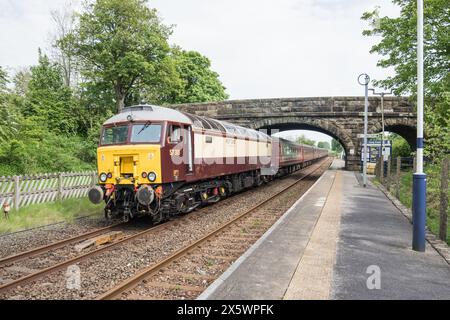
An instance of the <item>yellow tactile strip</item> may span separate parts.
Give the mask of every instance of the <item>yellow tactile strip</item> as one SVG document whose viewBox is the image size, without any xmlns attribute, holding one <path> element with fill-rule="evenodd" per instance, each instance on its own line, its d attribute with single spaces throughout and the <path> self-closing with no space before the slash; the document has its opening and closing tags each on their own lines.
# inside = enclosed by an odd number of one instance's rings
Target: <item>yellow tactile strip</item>
<svg viewBox="0 0 450 320">
<path fill-rule="evenodd" d="M 299 261 L 298 265 L 283 299 L 290 300 L 301 300 L 330 299 L 330 294 L 332 277 L 336 254 L 336 247 L 338 239 L 341 216 L 341 203 L 343 182 L 342 171 L 336 171 L 335 179 L 329 193 L 318 220 L 302 256 Z"/>
</svg>

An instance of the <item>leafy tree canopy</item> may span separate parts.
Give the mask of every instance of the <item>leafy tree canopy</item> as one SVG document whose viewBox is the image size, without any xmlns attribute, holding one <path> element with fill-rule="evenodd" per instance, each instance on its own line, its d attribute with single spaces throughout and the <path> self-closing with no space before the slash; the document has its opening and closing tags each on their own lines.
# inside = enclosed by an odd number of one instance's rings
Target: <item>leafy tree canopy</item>
<svg viewBox="0 0 450 320">
<path fill-rule="evenodd" d="M 10 106 L 10 102 L 11 98 L 7 86 L 9 82 L 8 73 L 0 66 L 0 142 L 6 141 L 16 134 L 18 125 L 17 120 L 18 116 L 16 110 Z"/>
<path fill-rule="evenodd" d="M 328 149 L 328 151 L 331 147 L 330 148 L 330 143 L 326 141 L 320 141 L 317 143 L 317 147 L 320 148 Z"/>
<path fill-rule="evenodd" d="M 425 153 L 433 159 L 437 159 L 450 153 L 450 128 L 449 124 L 450 112 L 450 105 L 449 100 L 450 90 L 450 7 L 447 0 L 424 0 L 424 55 L 425 127 Z M 381 40 L 371 48 L 371 53 L 379 54 L 382 58 L 378 62 L 378 66 L 385 68 L 393 67 L 396 75 L 374 82 L 378 86 L 394 89 L 395 94 L 411 94 L 415 95 L 417 79 L 417 56 L 416 52 L 417 46 L 417 5 L 415 0 L 391 0 L 401 8 L 399 17 L 393 18 L 385 16 L 381 18 L 379 8 L 363 14 L 362 19 L 369 22 L 370 28 L 363 31 L 363 35 L 370 36 L 380 36 Z"/>
<path fill-rule="evenodd" d="M 343 147 L 342 146 L 339 142 L 339 141 L 333 138 L 331 144 L 331 150 L 336 152 L 337 153 L 341 153 L 343 151 Z"/>
<path fill-rule="evenodd" d="M 186 51 L 176 46 L 173 50 L 173 55 L 175 62 L 176 69 L 182 81 L 182 88 L 178 95 L 174 100 L 174 103 L 190 103 L 208 101 L 220 101 L 229 98 L 225 91 L 225 88 L 220 81 L 217 73 L 211 70 L 211 63 L 208 58 L 195 51 Z"/>
<path fill-rule="evenodd" d="M 315 146 L 316 142 L 313 140 L 307 138 L 303 135 L 302 135 L 300 136 L 296 139 L 297 144 L 298 143 L 303 144 L 314 146 Z"/>
<path fill-rule="evenodd" d="M 49 58 L 39 50 L 39 62 L 37 66 L 31 67 L 31 75 L 26 94 L 27 102 L 22 112 L 25 117 L 34 116 L 45 117 L 49 129 L 58 133 L 72 134 L 76 133 L 76 121 L 74 117 L 75 114 L 73 108 L 72 93 L 70 88 L 64 85 L 62 74 L 60 68 L 57 64 L 50 62 Z"/>
<path fill-rule="evenodd" d="M 369 22 L 371 28 L 363 31 L 363 35 L 381 37 L 380 42 L 373 46 L 370 52 L 378 54 L 382 56 L 377 65 L 384 68 L 394 67 L 396 75 L 375 82 L 375 84 L 386 88 L 394 88 L 396 94 L 412 93 L 416 92 L 417 70 L 416 64 L 417 36 L 417 2 L 413 0 L 391 0 L 395 4 L 401 7 L 400 17 L 392 18 L 385 16 L 381 18 L 379 8 L 363 14 L 362 19 Z M 424 77 L 426 84 L 425 89 L 428 94 L 435 96 L 441 94 L 443 84 L 448 90 L 450 82 L 450 76 L 448 70 L 450 70 L 450 8 L 447 0 L 424 0 Z"/>
<path fill-rule="evenodd" d="M 6 71 L 1 67 L 0 68 L 0 93 L 5 93 L 7 90 L 8 79 L 8 75 Z"/>
<path fill-rule="evenodd" d="M 79 15 L 78 25 L 73 32 L 67 35 L 59 42 L 62 49 L 70 47 L 83 63 L 82 74 L 87 78 L 96 82 L 105 82 L 114 89 L 117 110 L 124 108 L 125 100 L 137 82 L 149 85 L 158 83 L 160 74 L 159 70 L 167 69 L 167 55 L 170 50 L 167 40 L 172 28 L 163 25 L 154 10 L 147 7 L 147 0 L 98 0 L 93 3 L 86 3 L 84 12 Z"/>
<path fill-rule="evenodd" d="M 186 51 L 178 47 L 170 47 L 167 41 L 173 27 L 163 25 L 155 10 L 148 7 L 146 0 L 88 0 L 80 14 L 67 7 L 61 12 L 51 14 L 56 25 L 50 56 L 40 51 L 37 65 L 19 70 L 11 78 L 0 66 L 0 175 L 60 171 L 71 171 L 95 168 L 96 148 L 101 124 L 125 105 L 144 102 L 159 104 L 223 100 L 227 96 L 217 74 L 211 70 L 211 64 L 208 58 L 194 51 Z M 10 79 L 14 87 L 8 86 Z"/>
<path fill-rule="evenodd" d="M 392 156 L 395 160 L 398 156 L 403 157 L 407 157 L 411 156 L 411 150 L 409 145 L 407 141 L 399 135 L 394 133 L 390 133 L 390 137 L 392 144 Z"/>
</svg>

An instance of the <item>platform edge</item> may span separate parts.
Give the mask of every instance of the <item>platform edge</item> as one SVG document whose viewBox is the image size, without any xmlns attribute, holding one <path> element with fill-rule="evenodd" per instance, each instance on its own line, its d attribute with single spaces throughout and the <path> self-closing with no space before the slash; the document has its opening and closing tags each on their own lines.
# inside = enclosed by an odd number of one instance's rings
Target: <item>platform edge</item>
<svg viewBox="0 0 450 320">
<path fill-rule="evenodd" d="M 210 285 L 198 296 L 196 300 L 207 300 L 228 277 L 252 254 L 272 232 L 287 218 L 294 209 L 315 186 L 321 181 L 328 169 L 322 175 L 301 197 L 272 225 L 251 247 L 230 266 L 225 272 Z"/>
</svg>

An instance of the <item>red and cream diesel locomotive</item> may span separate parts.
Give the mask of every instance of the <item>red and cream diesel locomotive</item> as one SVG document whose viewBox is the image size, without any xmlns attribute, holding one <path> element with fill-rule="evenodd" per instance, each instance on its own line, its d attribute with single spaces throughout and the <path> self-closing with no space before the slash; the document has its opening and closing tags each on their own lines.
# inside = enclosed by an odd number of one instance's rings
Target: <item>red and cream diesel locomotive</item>
<svg viewBox="0 0 450 320">
<path fill-rule="evenodd" d="M 173 109 L 150 105 L 139 105 L 125 108 L 122 112 L 108 119 L 103 125 L 97 153 L 99 180 L 97 185 L 89 190 L 88 195 L 91 202 L 98 204 L 105 201 L 105 217 L 122 216 L 125 221 L 140 215 L 150 215 L 155 223 L 162 221 L 175 215 L 187 213 L 202 205 L 215 202 L 226 196 L 254 186 L 258 186 L 280 176 L 302 168 L 329 155 L 327 150 L 295 143 L 282 139 L 269 136 L 262 132 L 242 127 L 226 122 L 182 112 Z"/>
</svg>

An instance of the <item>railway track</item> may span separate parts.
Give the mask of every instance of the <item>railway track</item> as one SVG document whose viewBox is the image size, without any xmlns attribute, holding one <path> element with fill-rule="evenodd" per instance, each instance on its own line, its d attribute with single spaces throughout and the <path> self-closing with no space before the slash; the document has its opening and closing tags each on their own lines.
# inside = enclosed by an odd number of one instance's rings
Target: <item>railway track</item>
<svg viewBox="0 0 450 320">
<path fill-rule="evenodd" d="M 100 247 L 91 251 L 78 255 L 74 257 L 41 269 L 33 271 L 26 275 L 22 276 L 0 285 L 0 295 L 7 291 L 18 286 L 21 286 L 34 280 L 38 279 L 81 261 L 88 259 L 105 251 L 110 250 L 124 243 L 143 236 L 155 231 L 164 227 L 164 224 L 160 224 L 144 230 L 135 232 L 131 231 L 131 235 L 128 235 L 117 241 Z M 96 230 L 92 232 L 68 239 L 46 246 L 32 250 L 13 256 L 3 259 L 10 264 L 15 263 L 28 257 L 28 258 L 51 251 L 58 247 L 59 248 L 63 246 L 85 238 L 105 231 L 112 230 L 112 226 Z M 125 223 L 119 223 L 113 226 L 124 226 Z"/>
<path fill-rule="evenodd" d="M 25 251 L 21 252 L 17 254 L 8 256 L 0 259 L 0 266 L 3 265 L 17 262 L 26 258 L 28 258 L 57 249 L 68 244 L 69 244 L 89 238 L 89 237 L 94 236 L 106 231 L 111 230 L 124 224 L 125 223 L 121 222 L 105 227 L 97 229 L 72 237 L 68 238 L 46 245 L 41 246 Z"/>
<path fill-rule="evenodd" d="M 166 229 L 182 224 L 196 216 L 201 216 L 203 210 L 199 210 L 183 217 L 134 233 L 114 243 L 108 244 L 93 250 L 62 261 L 36 271 L 34 270 L 28 274 L 24 275 L 0 285 L 0 296 L 15 288 L 22 287 L 26 284 L 32 282 L 63 269 L 69 266 L 89 259 L 95 256 L 119 246 L 123 245 L 136 239 L 146 237 L 159 230 Z M 38 257 L 43 254 L 89 237 L 112 229 L 115 227 L 120 227 L 124 223 L 119 223 L 114 225 L 102 228 L 44 246 L 23 252 L 16 255 L 0 259 L 0 267 L 10 264 L 16 263 L 26 258 Z M 316 165 L 303 169 L 309 172 L 273 196 L 265 200 L 227 224 L 230 225 L 257 208 L 270 201 L 278 195 L 294 186 L 324 165 L 322 161 L 321 165 Z M 154 266 L 162 265 L 163 266 L 177 259 L 173 256 L 181 257 L 185 251 L 190 249 L 185 248 L 176 252 L 168 258 Z M 256 233 L 249 233 L 243 236 L 253 241 L 259 237 Z M 203 242 L 212 237 L 211 232 L 209 235 L 199 240 Z M 200 277 L 203 282 L 205 280 L 210 281 L 208 276 Z M 230 248 L 227 252 L 228 254 L 234 250 Z M 220 232 L 215 229 L 215 233 Z M 257 220 L 256 224 L 261 223 Z M 238 254 L 239 250 L 234 253 Z M 105 298 L 109 297 L 105 294 Z"/>
<path fill-rule="evenodd" d="M 147 268 L 96 298 L 100 300 L 105 300 L 121 298 L 130 299 L 159 299 L 167 297 L 166 291 L 171 292 L 171 298 L 195 298 L 235 260 L 253 243 L 278 219 L 279 215 L 275 214 L 277 208 L 266 209 L 265 206 L 281 195 L 296 187 L 301 182 L 323 168 L 328 168 L 331 162 L 327 160 L 319 164 L 308 173 L 278 192 L 210 232 L 203 237 L 178 250 L 163 260 Z M 252 216 L 261 209 L 265 209 L 266 214 Z M 209 270 L 209 274 L 199 268 L 206 265 Z M 238 224 L 245 221 L 243 224 Z"/>
</svg>

